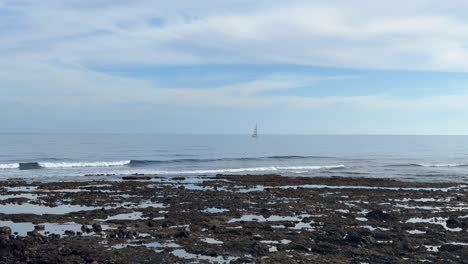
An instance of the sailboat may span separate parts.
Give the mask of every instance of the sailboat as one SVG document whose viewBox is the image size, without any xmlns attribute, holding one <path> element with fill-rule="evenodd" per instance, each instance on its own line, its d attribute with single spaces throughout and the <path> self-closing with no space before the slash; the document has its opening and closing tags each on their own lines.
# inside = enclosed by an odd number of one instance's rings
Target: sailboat
<svg viewBox="0 0 468 264">
<path fill-rule="evenodd" d="M 257 138 L 258 137 L 257 130 L 257 124 L 256 124 L 254 129 L 252 135 L 253 138 Z"/>
</svg>

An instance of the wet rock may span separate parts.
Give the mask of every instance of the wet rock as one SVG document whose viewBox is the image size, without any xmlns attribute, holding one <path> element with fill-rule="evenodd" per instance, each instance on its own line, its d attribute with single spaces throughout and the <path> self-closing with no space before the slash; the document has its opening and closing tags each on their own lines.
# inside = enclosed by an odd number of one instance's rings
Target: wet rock
<svg viewBox="0 0 468 264">
<path fill-rule="evenodd" d="M 377 210 L 373 210 L 366 214 L 366 218 L 370 219 L 368 220 L 383 221 L 393 221 L 397 220 L 397 217 L 394 215 L 390 213 L 387 213 L 383 211 L 380 209 L 375 209 Z"/>
<path fill-rule="evenodd" d="M 179 232 L 174 236 L 177 238 L 188 238 L 190 235 L 188 231 L 184 230 Z"/>
<path fill-rule="evenodd" d="M 373 237 L 378 240 L 391 240 L 392 237 L 387 232 L 379 231 L 375 230 L 377 231 L 372 232 L 372 237 Z"/>
<path fill-rule="evenodd" d="M 35 225 L 34 228 L 34 230 L 39 231 L 44 231 L 45 230 L 45 226 L 43 225 Z"/>
<path fill-rule="evenodd" d="M 150 180 L 151 178 L 150 176 L 140 175 L 133 175 L 129 176 L 125 176 L 121 178 L 124 180 Z"/>
<path fill-rule="evenodd" d="M 261 214 L 264 218 L 268 218 L 272 215 L 269 209 L 265 208 L 262 208 L 260 211 L 260 216 Z"/>
<path fill-rule="evenodd" d="M 451 252 L 460 251 L 458 250 L 462 250 L 465 248 L 461 245 L 449 244 L 446 244 L 442 245 L 439 249 L 439 251 Z"/>
<path fill-rule="evenodd" d="M 456 218 L 452 217 L 451 217 L 447 220 L 446 221 L 447 227 L 452 228 L 462 228 L 463 226 L 463 222 Z"/>
<path fill-rule="evenodd" d="M 339 250 L 338 246 L 328 243 L 319 243 L 312 245 L 312 246 L 310 251 L 319 254 L 336 254 Z"/>
<path fill-rule="evenodd" d="M 38 237 L 42 236 L 38 231 L 34 230 L 35 231 L 29 231 L 27 232 L 27 236 L 34 237 Z"/>
<path fill-rule="evenodd" d="M 65 235 L 70 236 L 74 236 L 76 233 L 75 232 L 70 230 L 66 230 L 64 233 Z"/>
<path fill-rule="evenodd" d="M 174 179 L 172 180 L 181 181 L 186 180 L 186 178 L 184 177 L 175 177 L 171 179 Z"/>
<path fill-rule="evenodd" d="M 356 232 L 351 232 L 346 236 L 345 241 L 352 244 L 357 244 L 364 245 L 369 243 L 368 238 L 368 237 L 362 235 Z"/>
<path fill-rule="evenodd" d="M 92 226 L 92 230 L 97 233 L 102 231 L 102 226 L 100 224 L 94 223 Z"/>
<path fill-rule="evenodd" d="M 309 248 L 306 247 L 306 246 L 299 244 L 295 244 L 291 246 L 290 249 L 293 250 L 297 251 L 308 252 L 310 251 Z"/>
<path fill-rule="evenodd" d="M 0 238 L 6 239 L 8 240 L 12 232 L 10 227 L 4 226 L 5 227 L 0 227 Z"/>
<path fill-rule="evenodd" d="M 82 232 L 85 233 L 91 233 L 92 231 L 92 229 L 85 225 L 82 225 L 81 228 Z"/>
<path fill-rule="evenodd" d="M 146 225 L 149 227 L 156 227 L 157 226 L 157 222 L 155 221 L 150 220 L 146 222 Z"/>
<path fill-rule="evenodd" d="M 269 252 L 268 248 L 267 246 L 263 244 L 258 242 L 255 242 L 251 244 L 249 248 L 250 253 L 255 256 L 264 256 L 268 254 Z"/>
</svg>

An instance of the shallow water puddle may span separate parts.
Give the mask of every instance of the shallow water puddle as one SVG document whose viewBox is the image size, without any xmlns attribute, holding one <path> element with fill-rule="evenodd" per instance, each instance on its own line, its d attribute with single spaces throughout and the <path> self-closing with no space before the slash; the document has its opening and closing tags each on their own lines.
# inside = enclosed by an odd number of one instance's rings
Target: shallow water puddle
<svg viewBox="0 0 468 264">
<path fill-rule="evenodd" d="M 211 238 L 202 238 L 201 241 L 209 244 L 222 244 L 225 242 Z"/>
<path fill-rule="evenodd" d="M 33 214 L 37 215 L 54 214 L 66 214 L 74 212 L 100 210 L 102 207 L 92 207 L 77 205 L 60 205 L 52 207 L 41 205 L 26 203 L 20 204 L 4 204 L 0 205 L 0 213 L 7 214 Z"/>
<path fill-rule="evenodd" d="M 297 222 L 295 226 L 290 228 L 291 229 L 298 230 L 303 229 L 310 230 L 315 229 L 310 225 L 314 222 L 307 223 L 299 222 L 298 224 Z"/>
<path fill-rule="evenodd" d="M 152 249 L 156 252 L 161 252 L 164 250 L 162 249 L 171 248 L 180 248 L 181 246 L 171 241 L 167 241 L 163 243 L 157 242 L 152 242 L 144 244 L 135 244 L 135 242 L 139 242 L 136 240 L 130 240 L 126 243 L 121 243 L 112 245 L 110 248 L 117 249 L 121 249 L 129 247 L 146 247 Z"/>
<path fill-rule="evenodd" d="M 449 202 L 454 198 L 452 197 L 448 197 L 446 198 L 441 198 L 437 199 L 433 198 L 421 198 L 413 199 L 409 198 L 399 199 L 389 199 L 390 201 L 401 202 L 410 202 L 410 201 L 426 203 L 424 202 Z"/>
<path fill-rule="evenodd" d="M 462 186 L 442 188 L 420 187 L 388 187 L 366 186 L 337 186 L 327 185 L 310 184 L 302 185 L 280 186 L 272 186 L 267 188 L 293 189 L 301 188 L 310 189 L 356 189 L 379 190 L 383 190 L 402 191 L 400 190 L 407 191 L 438 191 L 447 192 L 450 190 L 464 188 L 467 186 Z"/>
<path fill-rule="evenodd" d="M 266 218 L 264 216 L 260 215 L 244 215 L 240 218 L 234 218 L 228 221 L 228 223 L 232 223 L 241 221 L 245 221 L 268 222 L 290 221 L 296 222 L 301 220 L 306 217 L 311 217 L 311 215 L 307 214 L 302 214 L 304 215 L 294 216 L 285 216 L 273 215 Z"/>
<path fill-rule="evenodd" d="M 439 248 L 442 246 L 440 246 L 424 245 L 424 247 L 428 250 L 426 251 L 433 252 L 439 252 Z"/>
<path fill-rule="evenodd" d="M 183 187 L 188 190 L 197 190 L 204 191 L 208 190 L 213 191 L 228 191 L 226 188 L 222 187 L 221 187 L 203 186 L 194 184 L 185 184 L 181 185 L 177 185 L 175 186 L 176 188 L 181 187 Z"/>
<path fill-rule="evenodd" d="M 432 245 L 424 245 L 424 247 L 428 250 L 426 251 L 435 252 L 439 252 L 439 249 L 443 246 L 441 245 L 436 246 Z M 448 243 L 443 244 L 446 245 L 453 245 L 468 246 L 468 243 L 460 242 L 450 242 Z"/>
<path fill-rule="evenodd" d="M 416 230 L 408 230 L 407 233 L 412 234 L 426 234 L 426 231 Z"/>
<path fill-rule="evenodd" d="M 208 261 L 214 263 L 230 263 L 238 259 L 238 257 L 234 257 L 230 256 L 226 257 L 220 256 L 217 257 L 207 256 L 199 254 L 194 254 L 190 253 L 183 249 L 178 249 L 173 251 L 170 253 L 179 258 L 187 259 L 192 260 L 203 260 Z"/>
<path fill-rule="evenodd" d="M 224 208 L 220 208 L 212 207 L 211 208 L 207 208 L 203 210 L 202 211 L 202 212 L 209 213 L 219 213 L 228 212 L 229 210 Z"/>
<path fill-rule="evenodd" d="M 292 242 L 292 241 L 285 239 L 281 239 L 283 240 L 261 240 L 260 243 L 269 244 L 288 244 Z"/>
<path fill-rule="evenodd" d="M 370 230 L 371 231 L 379 230 L 384 231 L 388 231 L 391 229 L 380 227 L 373 227 L 368 225 L 366 226 L 360 226 L 360 228 L 365 228 Z"/>
<path fill-rule="evenodd" d="M 243 193 L 256 192 L 263 191 L 265 190 L 265 186 L 261 185 L 256 185 L 255 187 L 251 188 L 243 188 L 239 186 L 234 186 L 237 188 L 236 192 Z"/>
<path fill-rule="evenodd" d="M 141 212 L 130 212 L 132 213 L 119 214 L 107 217 L 104 221 L 115 220 L 144 220 L 149 218 L 147 217 L 143 217 L 143 213 Z"/>
<path fill-rule="evenodd" d="M 163 203 L 159 203 L 150 201 L 145 201 L 141 203 L 136 205 L 133 205 L 130 207 L 135 208 L 143 208 L 141 209 L 148 208 L 164 208 L 168 207 L 166 205 L 165 207 Z"/>
<path fill-rule="evenodd" d="M 0 195 L 0 200 L 14 199 L 19 198 L 23 198 L 31 200 L 36 200 L 39 196 L 37 194 L 29 193 L 19 193 L 15 194 L 12 194 Z"/>
<path fill-rule="evenodd" d="M 44 226 L 44 229 L 37 232 L 43 235 L 53 234 L 60 235 L 65 235 L 65 231 L 82 232 L 81 227 L 83 226 L 77 223 L 71 222 L 66 223 L 42 223 L 37 225 Z M 10 221 L 0 221 L 0 226 L 7 226 L 11 228 L 13 234 L 17 234 L 19 236 L 27 236 L 27 232 L 33 231 L 36 225 L 30 222 L 20 222 L 18 223 Z M 102 231 L 106 230 L 111 229 L 108 225 L 101 225 Z M 91 235 L 95 235 L 95 232 L 88 233 L 90 234 L 83 233 L 84 236 Z M 86 227 L 91 228 L 91 225 Z"/>
<path fill-rule="evenodd" d="M 4 188 L 8 191 L 6 192 L 33 192 L 37 190 L 38 188 L 38 186 L 17 186 L 15 187 L 6 187 Z"/>
<path fill-rule="evenodd" d="M 95 184 L 93 185 L 86 185 L 78 187 L 80 188 L 90 188 L 94 187 L 98 188 L 105 187 L 112 187 L 112 185 L 110 184 Z"/>
<path fill-rule="evenodd" d="M 440 225 L 446 230 L 454 232 L 458 232 L 462 231 L 462 228 L 451 228 L 447 227 L 447 223 L 445 222 L 449 219 L 448 218 L 438 217 L 435 217 L 431 218 L 426 218 L 428 219 L 420 218 L 411 218 L 404 223 L 426 223 L 431 224 Z"/>
</svg>

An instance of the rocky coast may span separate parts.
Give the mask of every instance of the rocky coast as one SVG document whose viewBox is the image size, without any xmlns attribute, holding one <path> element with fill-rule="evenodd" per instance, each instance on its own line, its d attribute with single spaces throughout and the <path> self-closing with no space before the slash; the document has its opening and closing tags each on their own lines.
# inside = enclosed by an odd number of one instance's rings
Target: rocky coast
<svg viewBox="0 0 468 264">
<path fill-rule="evenodd" d="M 286 177 L 278 175 L 225 175 L 169 178 L 152 175 L 130 175 L 117 180 L 110 180 L 104 175 L 88 181 L 72 182 L 41 182 L 14 180 L 0 182 L 0 263 L 412 263 L 431 262 L 462 263 L 468 261 L 468 186 L 458 183 L 406 182 L 385 179 L 329 177 Z"/>
</svg>

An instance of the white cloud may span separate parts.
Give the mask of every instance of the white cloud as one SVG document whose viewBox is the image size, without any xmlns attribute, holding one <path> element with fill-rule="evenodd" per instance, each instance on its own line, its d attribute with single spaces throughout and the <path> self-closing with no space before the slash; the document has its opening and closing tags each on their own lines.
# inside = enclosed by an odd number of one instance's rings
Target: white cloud
<svg viewBox="0 0 468 264">
<path fill-rule="evenodd" d="M 317 96 L 313 97 L 305 96 L 265 94 L 279 90 L 288 90 L 298 88 L 312 88 L 316 83 L 354 78 L 359 78 L 359 76 L 332 76 L 286 75 L 276 74 L 250 81 L 228 84 L 215 87 L 196 88 L 190 87 L 169 88 L 158 86 L 151 82 L 129 77 L 119 77 L 104 73 L 99 73 L 80 68 L 60 67 L 54 67 L 44 63 L 26 63 L 22 61 L 17 61 L 13 63 L 0 62 L 0 78 L 2 83 L 0 103 L 5 102 L 36 105 L 60 105 L 65 107 L 72 104 L 79 105 L 95 104 L 104 107 L 109 104 L 121 103 L 163 105 L 201 107 L 234 107 L 255 109 L 269 107 L 284 107 L 292 109 L 332 109 L 338 107 L 343 109 L 400 113 L 419 113 L 468 112 L 468 94 L 454 95 L 422 96 L 406 99 L 384 94 L 357 96 Z M 21 79 L 17 76 L 28 76 Z"/>
<path fill-rule="evenodd" d="M 464 1 L 452 1 L 449 6 L 445 1 L 355 1 L 351 3 L 346 1 L 185 1 L 90 1 L 68 2 L 50 1 L 8 1 L 3 8 L 15 13 L 21 25 L 15 32 L 0 33 L 0 53 L 12 53 L 25 54 L 46 60 L 58 60 L 69 63 L 90 64 L 170 64 L 205 63 L 287 63 L 358 68 L 439 70 L 464 71 L 468 69 L 468 51 L 466 45 L 468 41 L 468 19 L 463 15 L 468 9 Z M 151 25 L 151 20 L 156 18 L 162 21 L 161 25 Z"/>
<path fill-rule="evenodd" d="M 0 104 L 37 106 L 84 107 L 91 104 L 104 108 L 109 105 L 130 104 L 183 106 L 196 109 L 201 107 L 247 109 L 283 109 L 318 115 L 338 109 L 341 114 L 354 113 L 390 113 L 403 116 L 421 116 L 433 113 L 468 113 L 468 94 L 424 96 L 406 99 L 384 94 L 369 93 L 363 96 L 297 96 L 288 90 L 299 88 L 312 88 L 316 83 L 361 77 L 342 75 L 271 74 L 248 81 L 232 82 L 214 87 L 197 88 L 191 87 L 167 88 L 146 80 L 93 71 L 94 66 L 134 66 L 178 64 L 293 64 L 356 68 L 447 71 L 468 71 L 468 18 L 464 15 L 468 9 L 468 3 L 464 1 L 415 0 L 411 1 L 301 1 L 241 0 L 219 1 L 212 0 L 190 1 L 114 1 L 102 0 L 65 1 L 55 0 L 0 1 Z"/>
</svg>

